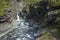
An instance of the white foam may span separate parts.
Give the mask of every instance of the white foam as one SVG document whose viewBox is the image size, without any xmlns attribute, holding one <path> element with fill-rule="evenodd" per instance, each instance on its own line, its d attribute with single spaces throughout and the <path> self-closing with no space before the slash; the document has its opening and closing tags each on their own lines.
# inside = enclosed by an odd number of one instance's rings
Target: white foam
<svg viewBox="0 0 60 40">
<path fill-rule="evenodd" d="M 15 39 L 18 40 L 22 40 L 19 38 Z"/>
</svg>

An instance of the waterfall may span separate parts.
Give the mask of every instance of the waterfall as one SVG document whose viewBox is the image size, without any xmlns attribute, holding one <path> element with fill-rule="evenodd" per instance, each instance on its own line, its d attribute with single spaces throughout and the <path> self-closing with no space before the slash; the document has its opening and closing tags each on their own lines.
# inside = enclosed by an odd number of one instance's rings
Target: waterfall
<svg viewBox="0 0 60 40">
<path fill-rule="evenodd" d="M 20 19 L 18 14 L 17 12 L 17 17 L 16 21 L 20 21 Z"/>
</svg>

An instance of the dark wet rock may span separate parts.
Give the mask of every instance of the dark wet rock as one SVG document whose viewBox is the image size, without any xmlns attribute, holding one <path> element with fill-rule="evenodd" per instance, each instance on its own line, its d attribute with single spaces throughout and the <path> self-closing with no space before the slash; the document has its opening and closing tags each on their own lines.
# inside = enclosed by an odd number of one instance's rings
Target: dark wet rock
<svg viewBox="0 0 60 40">
<path fill-rule="evenodd" d="M 5 18 L 2 16 L 0 16 L 0 20 L 3 19 Z"/>
<path fill-rule="evenodd" d="M 5 9 L 7 10 L 3 10 L 6 12 L 13 12 L 11 10 Z"/>
<path fill-rule="evenodd" d="M 13 17 L 9 14 L 2 16 L 0 16 L 0 23 L 9 22 L 13 21 L 12 20 L 11 17 Z"/>
<path fill-rule="evenodd" d="M 54 15 L 50 14 L 47 16 L 47 20 L 48 24 L 53 25 L 57 24 L 56 23 L 56 17 Z"/>
<path fill-rule="evenodd" d="M 17 0 L 17 2 L 21 2 L 21 0 Z"/>
<path fill-rule="evenodd" d="M 0 23 L 6 22 L 5 21 L 6 19 L 2 16 L 0 18 Z"/>
<path fill-rule="evenodd" d="M 34 36 L 35 39 L 41 37 L 43 35 L 41 34 L 35 34 L 35 38 Z"/>
</svg>

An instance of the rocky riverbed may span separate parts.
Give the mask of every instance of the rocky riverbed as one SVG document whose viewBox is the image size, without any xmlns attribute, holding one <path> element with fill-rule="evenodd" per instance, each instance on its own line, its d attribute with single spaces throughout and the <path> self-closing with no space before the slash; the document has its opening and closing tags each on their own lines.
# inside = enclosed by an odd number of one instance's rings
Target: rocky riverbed
<svg viewBox="0 0 60 40">
<path fill-rule="evenodd" d="M 43 31 L 43 29 L 39 27 L 38 23 L 36 23 L 34 22 L 34 24 L 30 24 L 31 22 L 30 21 L 26 21 L 23 19 L 19 19 L 21 20 L 16 22 L 19 22 L 18 26 L 19 27 L 15 29 L 2 37 L 0 40 L 36 40 L 37 37 L 38 39 L 38 37 L 43 35 L 41 34 Z M 32 22 L 32 23 L 33 23 L 33 22 Z"/>
</svg>

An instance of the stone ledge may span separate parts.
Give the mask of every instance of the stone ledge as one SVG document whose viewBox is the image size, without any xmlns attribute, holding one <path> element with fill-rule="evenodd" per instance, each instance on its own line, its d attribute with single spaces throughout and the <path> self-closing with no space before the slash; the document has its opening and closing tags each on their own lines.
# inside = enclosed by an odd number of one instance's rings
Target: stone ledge
<svg viewBox="0 0 60 40">
<path fill-rule="evenodd" d="M 17 22 L 14 19 L 13 22 L 10 24 L 9 25 L 7 24 L 7 25 L 2 25 L 2 26 L 0 26 L 0 38 L 17 28 L 18 26 L 17 26 Z M 8 25 L 8 26 L 7 25 Z M 4 30 L 3 30 L 4 29 Z"/>
</svg>

